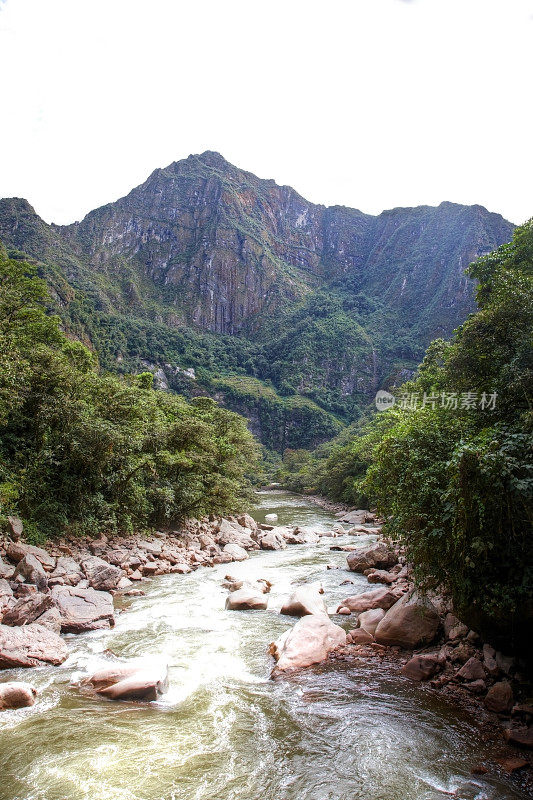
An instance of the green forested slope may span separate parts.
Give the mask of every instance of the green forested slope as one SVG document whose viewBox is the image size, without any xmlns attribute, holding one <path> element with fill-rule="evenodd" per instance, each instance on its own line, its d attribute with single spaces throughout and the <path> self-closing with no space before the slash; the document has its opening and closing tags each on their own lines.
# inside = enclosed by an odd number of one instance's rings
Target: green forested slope
<svg viewBox="0 0 533 800">
<path fill-rule="evenodd" d="M 388 532 L 404 544 L 423 585 L 448 587 L 462 616 L 475 628 L 491 635 L 489 640 L 531 648 L 533 612 L 533 221 L 517 229 L 512 242 L 473 264 L 469 272 L 480 282 L 477 295 L 479 310 L 471 315 L 450 341 L 435 340 L 428 349 L 416 378 L 394 391 L 398 401 L 395 407 L 342 434 L 342 438 L 314 453 L 287 453 L 283 477 L 290 486 L 326 493 L 349 502 L 375 504 L 388 521 Z"/>
<path fill-rule="evenodd" d="M 248 495 L 246 474 L 253 469 L 258 450 L 243 420 L 205 397 L 189 403 L 177 395 L 153 390 L 151 373 L 125 377 L 113 376 L 99 369 L 96 357 L 81 343 L 67 339 L 59 328 L 58 319 L 43 312 L 46 290 L 44 282 L 35 277 L 35 270 L 23 262 L 9 259 L 0 247 L 0 478 L 0 516 L 15 512 L 24 518 L 26 531 L 35 538 L 69 532 L 126 531 L 166 523 L 191 515 L 242 509 Z"/>
</svg>

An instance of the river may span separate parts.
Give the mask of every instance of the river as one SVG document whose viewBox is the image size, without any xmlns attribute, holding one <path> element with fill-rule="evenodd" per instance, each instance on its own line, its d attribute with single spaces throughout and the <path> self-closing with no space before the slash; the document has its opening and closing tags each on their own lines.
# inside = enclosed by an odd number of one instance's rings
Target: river
<svg viewBox="0 0 533 800">
<path fill-rule="evenodd" d="M 198 570 L 186 576 L 166 575 L 142 585 L 147 595 L 128 599 L 114 629 L 67 637 L 72 654 L 61 668 L 3 671 L 2 679 L 30 680 L 41 692 L 34 707 L 0 714 L 0 800 L 438 800 L 452 795 L 463 800 L 516 800 L 527 797 L 504 779 L 472 776 L 471 770 L 487 753 L 476 721 L 433 692 L 375 667 L 331 663 L 284 680 L 270 681 L 271 660 L 266 651 L 269 643 L 295 622 L 278 614 L 282 601 L 296 584 L 312 580 L 322 580 L 330 608 L 347 594 L 367 589 L 366 578 L 345 571 L 345 553 L 330 551 L 331 539 L 324 538 L 317 546 L 292 546 L 283 551 L 253 553 L 246 562 Z M 73 679 L 102 664 L 106 649 L 121 657 L 160 655 L 170 664 L 170 691 L 157 704 L 115 703 L 90 696 L 69 685 Z M 299 524 L 314 530 L 330 530 L 334 517 L 306 499 L 283 492 L 261 492 L 255 518 L 262 522 L 266 513 L 277 512 L 280 524 Z M 226 592 L 220 584 L 227 572 L 237 577 L 265 578 L 273 583 L 267 612 L 224 611 Z M 339 585 L 348 578 L 355 582 L 353 588 Z M 335 620 L 348 628 L 346 617 Z M 327 570 L 328 563 L 342 568 Z"/>
</svg>

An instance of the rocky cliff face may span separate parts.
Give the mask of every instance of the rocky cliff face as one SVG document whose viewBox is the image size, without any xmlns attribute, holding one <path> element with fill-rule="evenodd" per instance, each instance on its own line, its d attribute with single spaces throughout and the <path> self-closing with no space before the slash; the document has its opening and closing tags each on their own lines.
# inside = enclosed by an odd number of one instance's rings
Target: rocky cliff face
<svg viewBox="0 0 533 800">
<path fill-rule="evenodd" d="M 245 412 L 268 445 L 276 448 L 306 446 L 331 436 L 341 422 L 351 421 L 371 400 L 377 388 L 414 369 L 431 338 L 449 335 L 474 307 L 474 285 L 463 272 L 471 261 L 510 239 L 513 225 L 482 207 L 443 203 L 437 207 L 398 208 L 373 216 L 346 207 L 326 207 L 308 202 L 295 191 L 236 168 L 217 153 L 206 152 L 159 169 L 122 199 L 91 212 L 81 221 L 68 226 L 46 225 L 24 199 L 0 199 L 0 238 L 15 257 L 24 253 L 39 261 L 51 288 L 53 310 L 60 312 L 68 331 L 95 347 L 106 369 L 142 371 L 143 360 L 170 371 L 171 387 L 186 393 L 218 395 L 228 407 Z M 194 380 L 178 379 L 190 367 L 198 370 Z"/>
<path fill-rule="evenodd" d="M 291 189 L 233 167 L 217 153 L 207 152 L 156 170 L 145 183 L 120 200 L 89 213 L 82 222 L 66 227 L 54 227 L 54 232 L 97 271 L 115 271 L 125 260 L 160 289 L 160 296 L 185 316 L 186 321 L 212 332 L 233 334 L 256 326 L 262 314 L 302 299 L 313 287 L 337 280 L 352 290 L 376 295 L 408 313 L 414 308 L 435 315 L 431 327 L 446 334 L 472 310 L 473 287 L 464 274 L 465 267 L 479 255 L 489 251 L 510 238 L 512 226 L 501 217 L 479 206 L 467 207 L 444 202 L 437 208 L 423 207 L 391 210 L 375 217 L 345 207 L 327 207 L 311 204 Z"/>
</svg>

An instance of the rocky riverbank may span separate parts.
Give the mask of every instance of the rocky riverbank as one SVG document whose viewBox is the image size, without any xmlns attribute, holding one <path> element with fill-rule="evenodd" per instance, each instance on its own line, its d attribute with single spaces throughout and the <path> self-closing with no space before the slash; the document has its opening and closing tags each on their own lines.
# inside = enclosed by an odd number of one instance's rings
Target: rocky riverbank
<svg viewBox="0 0 533 800">
<path fill-rule="evenodd" d="M 320 585 L 310 584 L 299 587 L 280 609 L 282 614 L 301 618 L 269 647 L 276 661 L 273 678 L 330 659 L 352 664 L 362 660 L 374 660 L 383 670 L 400 672 L 406 677 L 476 710 L 496 739 L 520 749 L 509 749 L 502 758 L 508 770 L 526 769 L 531 760 L 533 710 L 523 664 L 483 642 L 455 616 L 450 601 L 441 596 L 419 597 L 414 590 L 411 571 L 401 552 L 380 538 L 380 524 L 370 512 L 341 510 L 333 529 L 320 535 L 332 538 L 331 550 L 345 552 L 349 570 L 366 576 L 369 590 L 350 594 L 350 580 L 345 580 L 346 597 L 336 610 L 338 624 L 331 620 Z M 47 545 L 47 550 L 24 543 L 20 523 L 12 519 L 10 533 L 0 540 L 0 668 L 27 667 L 63 663 L 69 655 L 68 641 L 60 636 L 113 626 L 117 612 L 113 595 L 132 596 L 142 594 L 144 582 L 157 575 L 189 573 L 199 568 L 245 560 L 251 550 L 284 550 L 289 544 L 316 544 L 319 535 L 298 528 L 258 524 L 248 514 L 235 517 L 191 520 L 176 530 L 157 531 L 149 536 L 83 538 L 65 537 Z M 122 662 L 84 679 L 83 687 L 111 699 L 155 699 L 168 685 L 165 665 Z M 233 611 L 267 608 L 270 585 L 265 580 L 237 581 L 228 576 L 226 609 Z M 32 705 L 36 697 L 32 685 L 12 682 L 0 684 L 0 709 Z M 357 536 L 377 535 L 376 541 L 359 545 Z M 335 538 L 349 534 L 354 543 L 336 544 Z"/>
<path fill-rule="evenodd" d="M 489 642 L 484 642 L 455 615 L 452 600 L 444 595 L 417 593 L 412 578 L 412 570 L 400 551 L 380 537 L 375 543 L 361 547 L 349 545 L 340 549 L 347 550 L 347 565 L 351 571 L 365 575 L 370 586 L 367 591 L 346 597 L 336 612 L 354 618 L 354 626 L 349 630 L 346 643 L 329 655 L 329 659 L 353 662 L 359 660 L 375 660 L 386 667 L 395 669 L 414 682 L 426 685 L 445 694 L 482 717 L 484 725 L 494 741 L 505 742 L 515 747 L 502 753 L 501 766 L 510 772 L 533 766 L 533 704 L 531 696 L 531 679 L 527 664 L 514 656 L 497 651 Z M 349 513 L 339 518 L 350 524 L 354 519 Z"/>
<path fill-rule="evenodd" d="M 62 664 L 68 657 L 69 649 L 61 634 L 76 634 L 114 626 L 116 612 L 114 595 L 131 596 L 143 594 L 143 582 L 158 575 L 174 574 L 183 575 L 199 568 L 245 560 L 251 550 L 282 550 L 289 544 L 302 544 L 313 541 L 313 535 L 299 530 L 257 523 L 250 515 L 244 514 L 236 517 L 191 519 L 176 530 L 155 531 L 149 536 L 138 535 L 90 538 L 70 536 L 49 542 L 46 549 L 23 542 L 22 522 L 10 517 L 10 531 L 0 541 L 0 669 Z M 35 693 L 30 685 L 2 684 L 3 694 L 0 698 L 0 710 L 34 703 Z M 128 675 L 128 693 L 115 696 L 152 698 L 154 681 L 138 681 L 139 670 L 146 679 L 146 665 L 134 665 L 136 691 L 131 695 L 131 669 Z M 160 678 L 161 665 L 151 666 L 150 674 L 158 676 L 155 682 L 160 689 L 166 682 Z M 144 696 L 138 687 L 147 684 Z M 97 680 L 99 690 L 108 690 Z M 120 673 L 124 677 L 123 664 Z"/>
</svg>

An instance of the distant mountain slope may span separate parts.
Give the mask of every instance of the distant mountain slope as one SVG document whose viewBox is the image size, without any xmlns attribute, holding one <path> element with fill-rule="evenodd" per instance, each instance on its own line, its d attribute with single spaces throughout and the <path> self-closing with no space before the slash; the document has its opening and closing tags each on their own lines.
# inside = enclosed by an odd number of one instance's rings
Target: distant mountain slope
<svg viewBox="0 0 533 800">
<path fill-rule="evenodd" d="M 326 207 L 309 203 L 291 188 L 238 169 L 217 153 L 205 152 L 154 171 L 144 183 L 119 200 L 89 213 L 81 222 L 66 226 L 46 225 L 24 199 L 0 200 L 0 238 L 12 252 L 24 253 L 41 262 L 51 287 L 54 303 L 71 333 L 93 344 L 107 369 L 141 369 L 143 360 L 165 370 L 167 383 L 185 393 L 210 393 L 249 416 L 260 437 L 276 448 L 315 444 L 355 417 L 379 385 L 414 365 L 431 337 L 449 334 L 474 308 L 472 284 L 463 271 L 472 260 L 511 239 L 513 224 L 481 207 L 443 203 L 437 207 L 397 208 L 374 217 L 346 207 Z M 194 380 L 183 377 L 186 366 L 197 370 Z M 228 380 L 233 374 L 255 379 L 243 381 Z M 294 399 L 303 398 L 305 414 Z"/>
</svg>

